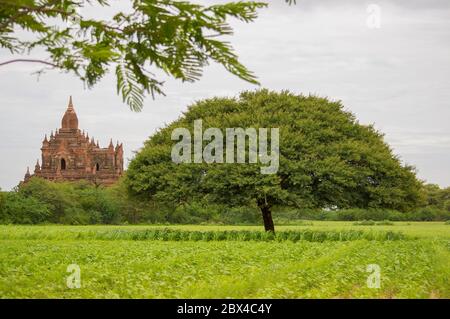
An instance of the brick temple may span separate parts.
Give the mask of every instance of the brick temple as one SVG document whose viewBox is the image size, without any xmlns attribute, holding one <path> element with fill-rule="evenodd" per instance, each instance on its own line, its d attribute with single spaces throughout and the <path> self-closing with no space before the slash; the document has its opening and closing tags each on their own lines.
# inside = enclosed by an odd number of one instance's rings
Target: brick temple
<svg viewBox="0 0 450 319">
<path fill-rule="evenodd" d="M 113 145 L 112 138 L 107 148 L 101 148 L 97 140 L 96 144 L 93 137 L 90 139 L 88 134 L 78 128 L 78 118 L 73 106 L 72 98 L 70 97 L 67 109 L 62 119 L 61 128 L 51 132 L 49 140 L 46 134 L 41 146 L 42 156 L 40 165 L 38 160 L 35 167 L 34 174 L 30 174 L 29 167 L 25 175 L 24 182 L 35 176 L 54 181 L 66 181 L 87 180 L 99 185 L 110 185 L 116 182 L 123 172 L 123 144 L 116 143 L 116 146 Z"/>
</svg>

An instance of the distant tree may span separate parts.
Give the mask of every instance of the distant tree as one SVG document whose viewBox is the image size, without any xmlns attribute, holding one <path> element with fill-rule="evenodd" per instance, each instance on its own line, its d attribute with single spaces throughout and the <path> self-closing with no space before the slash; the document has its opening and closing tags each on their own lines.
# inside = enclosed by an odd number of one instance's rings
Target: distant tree
<svg viewBox="0 0 450 319">
<path fill-rule="evenodd" d="M 450 187 L 448 187 L 444 189 L 443 188 L 441 198 L 443 203 L 442 208 L 450 212 Z"/>
<path fill-rule="evenodd" d="M 352 113 L 346 111 L 340 102 L 333 102 L 321 97 L 296 95 L 288 92 L 279 93 L 261 90 L 254 92 L 244 92 L 237 98 L 215 98 L 201 101 L 191 106 L 182 117 L 153 135 L 130 163 L 125 180 L 131 194 L 168 204 L 181 205 L 191 201 L 221 203 L 232 206 L 255 205 L 261 210 L 266 231 L 273 231 L 272 210 L 278 205 L 306 208 L 386 208 L 405 211 L 419 205 L 421 200 L 421 183 L 417 180 L 412 167 L 403 165 L 383 140 L 383 135 L 370 126 L 359 124 Z M 203 130 L 216 127 L 223 131 L 227 128 L 279 128 L 280 144 L 280 165 L 276 174 L 266 175 L 260 173 L 261 164 L 181 163 L 176 165 L 171 158 L 172 147 L 176 142 L 171 140 L 172 131 L 176 128 L 185 127 L 193 134 L 193 122 L 197 119 L 203 119 Z"/>
<path fill-rule="evenodd" d="M 444 188 L 440 188 L 439 185 L 433 184 L 426 184 L 423 188 L 426 199 L 425 205 L 430 207 L 445 210 L 450 212 L 450 187 Z"/>
<path fill-rule="evenodd" d="M 441 203 L 441 190 L 439 186 L 440 185 L 432 184 L 425 184 L 423 187 L 424 194 L 426 198 L 425 204 L 426 206 L 439 207 Z"/>
<path fill-rule="evenodd" d="M 257 10 L 268 5 L 266 3 L 249 1 L 232 2 L 206 6 L 185 1 L 163 0 L 128 0 L 132 8 L 131 12 L 117 12 L 111 19 L 106 21 L 95 17 L 88 17 L 80 11 L 90 5 L 104 7 L 110 4 L 111 0 L 0 0 L 0 48 L 8 49 L 11 54 L 22 56 L 6 61 L 0 62 L 0 66 L 18 62 L 30 62 L 43 64 L 47 67 L 63 70 L 74 74 L 90 87 L 96 84 L 110 69 L 114 68 L 117 81 L 117 91 L 133 111 L 142 110 L 144 94 L 163 94 L 163 81 L 155 75 L 155 71 L 163 71 L 170 77 L 183 81 L 192 82 L 201 78 L 203 68 L 211 61 L 219 63 L 231 73 L 248 82 L 258 84 L 256 77 L 244 66 L 240 63 L 230 44 L 222 38 L 234 33 L 228 21 L 231 17 L 246 22 L 252 22 L 257 16 Z M 22 57 L 36 49 L 45 50 L 49 59 L 27 58 Z"/>
</svg>

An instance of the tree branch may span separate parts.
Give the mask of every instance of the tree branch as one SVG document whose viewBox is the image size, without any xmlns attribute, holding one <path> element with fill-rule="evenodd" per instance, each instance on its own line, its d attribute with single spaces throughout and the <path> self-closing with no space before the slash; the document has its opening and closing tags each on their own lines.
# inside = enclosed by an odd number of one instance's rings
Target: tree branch
<svg viewBox="0 0 450 319">
<path fill-rule="evenodd" d="M 48 3 L 44 4 L 40 6 L 31 6 L 19 5 L 12 2 L 6 1 L 0 1 L 0 4 L 8 5 L 16 7 L 19 9 L 23 9 L 23 11 L 19 11 L 16 15 L 9 17 L 5 22 L 0 25 L 0 30 L 7 27 L 10 23 L 14 23 L 19 17 L 32 13 L 58 13 L 63 16 L 71 14 L 61 9 L 53 8 L 49 8 L 48 6 L 55 5 L 56 1 L 52 1 Z"/>
<path fill-rule="evenodd" d="M 38 59 L 15 59 L 11 60 L 3 62 L 0 63 L 0 66 L 2 66 L 13 63 L 19 62 L 23 62 L 40 63 L 44 64 L 57 68 L 59 68 L 59 66 L 53 63 Z"/>
</svg>

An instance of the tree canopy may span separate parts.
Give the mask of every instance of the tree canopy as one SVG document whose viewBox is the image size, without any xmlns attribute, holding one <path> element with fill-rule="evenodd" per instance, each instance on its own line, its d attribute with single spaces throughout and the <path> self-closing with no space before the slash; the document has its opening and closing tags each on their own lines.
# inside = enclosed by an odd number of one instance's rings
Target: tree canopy
<svg viewBox="0 0 450 319">
<path fill-rule="evenodd" d="M 252 92 L 244 92 L 235 98 L 214 98 L 200 101 L 189 107 L 182 117 L 159 131 L 148 140 L 129 165 L 125 181 L 131 194 L 175 206 L 194 201 L 223 203 L 229 205 L 255 205 L 262 210 L 266 230 L 274 230 L 271 214 L 273 207 L 280 206 L 333 209 L 346 208 L 386 208 L 405 211 L 418 205 L 421 200 L 421 183 L 416 178 L 413 167 L 404 165 L 383 140 L 383 135 L 370 126 L 360 124 L 352 113 L 346 111 L 340 102 L 319 97 L 298 95 L 284 91 L 280 93 L 263 90 Z M 261 174 L 261 162 L 250 164 L 204 163 L 174 163 L 171 158 L 171 150 L 175 143 L 170 137 L 174 128 L 186 128 L 193 133 L 193 122 L 202 118 L 204 128 L 279 128 L 279 168 L 276 174 Z"/>
<path fill-rule="evenodd" d="M 185 1 L 163 0 L 129 0 L 131 7 L 130 12 L 117 12 L 108 20 L 104 20 L 84 14 L 82 9 L 86 9 L 89 5 L 104 7 L 110 5 L 111 0 L 0 0 L 0 48 L 7 49 L 14 55 L 21 57 L 5 61 L 0 61 L 0 67 L 15 62 L 29 62 L 42 63 L 47 67 L 59 69 L 76 75 L 89 87 L 93 86 L 111 70 L 115 71 L 117 82 L 117 91 L 132 110 L 137 111 L 142 108 L 145 94 L 164 94 L 163 88 L 164 82 L 155 72 L 162 71 L 170 77 L 183 81 L 192 82 L 201 78 L 203 68 L 211 61 L 221 64 L 229 72 L 248 82 L 258 84 L 255 75 L 240 63 L 231 45 L 223 38 L 234 33 L 228 21 L 232 18 L 245 22 L 252 22 L 257 16 L 257 9 L 266 7 L 267 3 L 248 1 L 231 2 L 206 6 Z M 25 54 L 37 52 L 45 51 L 49 58 L 24 58 Z"/>
</svg>

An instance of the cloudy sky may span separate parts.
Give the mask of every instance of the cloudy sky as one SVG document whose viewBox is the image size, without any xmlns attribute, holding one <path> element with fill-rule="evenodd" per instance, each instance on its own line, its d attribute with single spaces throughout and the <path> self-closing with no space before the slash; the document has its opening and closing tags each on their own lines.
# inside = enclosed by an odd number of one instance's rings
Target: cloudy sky
<svg viewBox="0 0 450 319">
<path fill-rule="evenodd" d="M 299 93 L 312 93 L 342 101 L 348 110 L 352 111 L 362 123 L 374 123 L 377 129 L 385 133 L 385 139 L 404 162 L 416 166 L 420 179 L 450 187 L 450 58 L 450 2 L 446 0 L 347 1 L 297 0 L 297 6 L 287 6 L 280 0 L 272 0 L 268 9 L 262 9 L 256 22 L 249 24 L 234 22 L 235 35 L 230 38 L 243 63 L 257 75 L 263 87 L 278 90 L 287 89 Z M 234 96 L 241 90 L 257 88 L 230 75 L 220 66 L 212 65 L 206 69 L 203 78 L 195 84 L 184 84 L 171 80 L 166 82 L 167 97 L 146 98 L 144 112 L 132 113 L 116 94 L 114 76 L 109 76 L 91 90 L 85 89 L 79 80 L 68 74 L 51 71 L 38 78 L 31 74 L 41 67 L 28 64 L 12 64 L 0 68 L 0 187 L 4 190 L 15 186 L 23 177 L 27 166 L 33 167 L 40 154 L 41 142 L 45 134 L 60 127 L 60 121 L 67 106 L 68 98 L 72 94 L 81 128 L 100 141 L 101 146 L 106 146 L 111 137 L 124 143 L 127 162 L 154 131 L 175 119 L 195 100 L 213 96 Z M 367 10 L 370 3 L 376 4 L 381 10 L 380 28 L 368 28 L 367 21 L 370 14 Z M 0 50 L 0 62 L 11 58 L 8 52 Z"/>
</svg>

